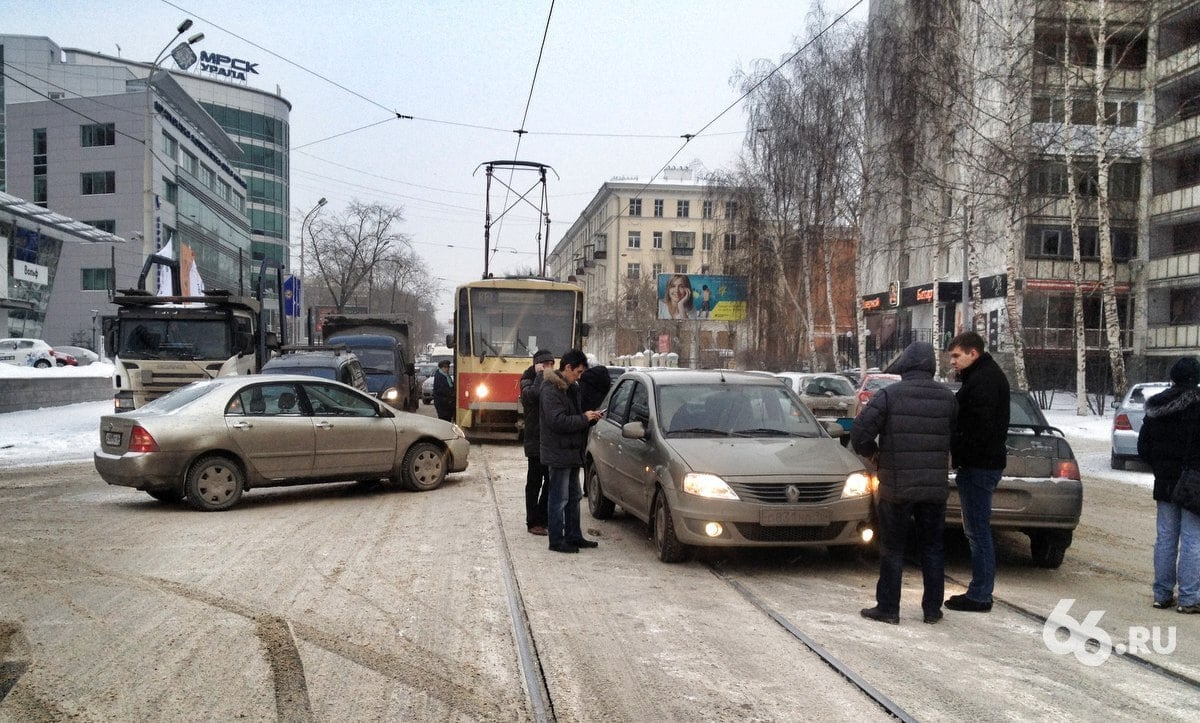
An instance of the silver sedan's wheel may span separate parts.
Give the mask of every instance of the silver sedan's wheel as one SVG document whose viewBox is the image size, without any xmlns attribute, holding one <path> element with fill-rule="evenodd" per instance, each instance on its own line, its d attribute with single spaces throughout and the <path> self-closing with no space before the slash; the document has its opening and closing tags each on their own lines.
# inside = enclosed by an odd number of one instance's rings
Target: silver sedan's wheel
<svg viewBox="0 0 1200 723">
<path fill-rule="evenodd" d="M 655 548 L 659 558 L 662 562 L 671 563 L 686 561 L 692 556 L 690 547 L 680 542 L 676 536 L 673 516 L 668 502 L 664 493 L 660 491 L 655 497 L 653 520 L 653 539 Z"/>
<path fill-rule="evenodd" d="M 220 455 L 213 455 L 199 459 L 192 467 L 188 475 L 186 485 L 186 495 L 189 503 L 199 511 L 219 511 L 228 509 L 239 501 L 244 489 L 244 476 L 238 465 L 228 458 Z"/>
<path fill-rule="evenodd" d="M 427 491 L 439 487 L 444 481 L 447 471 L 447 453 L 437 445 L 429 442 L 418 442 L 410 447 L 404 457 L 401 472 L 402 484 L 415 491 Z"/>
<path fill-rule="evenodd" d="M 595 464 L 590 464 L 587 468 L 586 485 L 587 483 L 586 495 L 591 516 L 596 519 L 606 520 L 613 517 L 615 506 L 613 502 L 604 495 L 601 483 Z"/>
</svg>

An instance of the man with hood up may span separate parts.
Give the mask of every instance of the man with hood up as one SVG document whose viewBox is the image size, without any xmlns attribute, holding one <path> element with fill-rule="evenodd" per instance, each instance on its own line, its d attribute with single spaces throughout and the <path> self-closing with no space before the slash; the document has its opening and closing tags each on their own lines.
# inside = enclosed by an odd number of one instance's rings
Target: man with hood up
<svg viewBox="0 0 1200 723">
<path fill-rule="evenodd" d="M 853 422 L 850 439 L 856 454 L 875 460 L 879 484 L 875 492 L 880 551 L 880 571 L 876 589 L 876 606 L 860 610 L 864 618 L 898 625 L 905 540 L 910 522 L 915 521 L 920 542 L 924 590 L 922 605 L 925 623 L 936 623 L 943 617 L 944 571 L 943 535 L 949 486 L 948 479 L 951 436 L 956 423 L 957 405 L 953 392 L 932 378 L 935 370 L 934 349 L 928 342 L 913 342 L 886 371 L 900 375 L 902 380 L 877 391 Z"/>
<path fill-rule="evenodd" d="M 1194 357 L 1182 357 L 1170 369 L 1171 387 L 1149 398 L 1145 403 L 1145 415 L 1138 439 L 1138 455 L 1152 467 L 1154 475 L 1153 497 L 1157 505 L 1157 532 L 1154 553 L 1153 608 L 1168 609 L 1175 603 L 1175 588 L 1178 583 L 1178 613 L 1200 613 L 1200 516 L 1172 501 L 1174 489 L 1183 471 L 1200 469 L 1200 370 L 1200 363 Z"/>
</svg>

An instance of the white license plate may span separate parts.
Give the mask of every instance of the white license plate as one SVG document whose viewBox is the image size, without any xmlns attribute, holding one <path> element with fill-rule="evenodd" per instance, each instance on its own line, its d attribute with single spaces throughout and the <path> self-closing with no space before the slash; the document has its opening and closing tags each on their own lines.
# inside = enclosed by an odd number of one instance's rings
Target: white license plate
<svg viewBox="0 0 1200 723">
<path fill-rule="evenodd" d="M 760 512 L 760 524 L 765 525 L 801 525 L 824 524 L 829 522 L 827 512 L 794 508 L 792 509 L 765 509 Z"/>
<path fill-rule="evenodd" d="M 121 445 L 122 441 L 122 434 L 118 432 L 105 432 L 104 440 L 106 445 L 116 447 Z"/>
</svg>

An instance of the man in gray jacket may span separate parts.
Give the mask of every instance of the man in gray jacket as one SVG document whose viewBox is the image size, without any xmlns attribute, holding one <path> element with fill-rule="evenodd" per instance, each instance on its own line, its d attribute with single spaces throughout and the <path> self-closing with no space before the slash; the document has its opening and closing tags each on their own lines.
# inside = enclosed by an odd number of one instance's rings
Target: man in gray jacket
<svg viewBox="0 0 1200 723">
<path fill-rule="evenodd" d="M 850 434 L 855 452 L 876 462 L 879 484 L 874 497 L 879 528 L 880 570 L 876 591 L 876 606 L 860 610 L 862 617 L 898 625 L 905 540 L 910 523 L 914 518 L 920 542 L 924 590 L 922 602 L 925 623 L 936 623 L 943 617 L 944 571 L 943 533 L 949 487 L 948 482 L 950 444 L 958 410 L 955 396 L 947 387 L 933 380 L 935 367 L 933 346 L 924 342 L 911 343 L 887 371 L 900 374 L 902 380 L 877 391 L 855 419 Z"/>
</svg>

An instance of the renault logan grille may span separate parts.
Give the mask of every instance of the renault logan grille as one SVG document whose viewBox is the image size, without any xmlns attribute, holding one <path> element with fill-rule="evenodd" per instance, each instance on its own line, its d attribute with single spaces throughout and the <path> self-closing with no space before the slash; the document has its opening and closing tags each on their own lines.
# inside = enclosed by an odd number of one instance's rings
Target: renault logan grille
<svg viewBox="0 0 1200 723">
<path fill-rule="evenodd" d="M 821 504 L 839 499 L 844 485 L 844 480 L 822 481 L 809 482 L 751 483 L 725 478 L 728 484 L 743 501 L 771 504 Z"/>
</svg>

